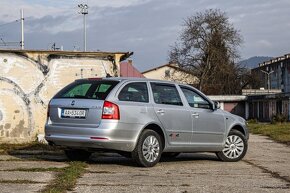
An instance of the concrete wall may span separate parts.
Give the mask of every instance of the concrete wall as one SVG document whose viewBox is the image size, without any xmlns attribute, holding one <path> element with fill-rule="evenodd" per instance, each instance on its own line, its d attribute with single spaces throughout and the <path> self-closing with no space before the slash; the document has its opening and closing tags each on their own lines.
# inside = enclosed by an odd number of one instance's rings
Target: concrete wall
<svg viewBox="0 0 290 193">
<path fill-rule="evenodd" d="M 44 132 L 44 126 L 46 119 L 47 104 L 53 95 L 67 84 L 77 79 L 91 77 L 105 77 L 107 73 L 113 76 L 119 74 L 117 64 L 97 55 L 76 54 L 72 53 L 68 54 L 62 53 L 56 54 L 52 54 L 45 52 L 0 52 L 0 143 L 10 143 L 25 142 L 34 140 L 37 134 Z"/>
<path fill-rule="evenodd" d="M 248 107 L 247 96 L 241 95 L 209 95 L 208 97 L 212 100 L 220 103 L 220 105 L 221 109 L 232 113 L 233 114 L 238 115 L 246 119 L 250 118 L 249 117 L 249 111 Z"/>
</svg>

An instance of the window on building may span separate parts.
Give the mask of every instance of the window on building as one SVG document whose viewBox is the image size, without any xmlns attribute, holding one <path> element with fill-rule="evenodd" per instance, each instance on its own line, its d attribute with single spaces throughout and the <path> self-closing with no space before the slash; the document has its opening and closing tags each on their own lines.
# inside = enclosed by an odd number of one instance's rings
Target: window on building
<svg viewBox="0 0 290 193">
<path fill-rule="evenodd" d="M 166 70 L 165 71 L 165 78 L 170 78 L 170 70 L 168 69 Z"/>
</svg>

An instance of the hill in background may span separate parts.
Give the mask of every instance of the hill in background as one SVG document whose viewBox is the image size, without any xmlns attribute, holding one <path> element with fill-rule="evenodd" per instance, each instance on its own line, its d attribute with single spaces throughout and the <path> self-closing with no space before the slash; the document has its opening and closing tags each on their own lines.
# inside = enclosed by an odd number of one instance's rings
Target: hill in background
<svg viewBox="0 0 290 193">
<path fill-rule="evenodd" d="M 268 61 L 274 57 L 264 56 L 255 56 L 250 58 L 249 58 L 245 60 L 240 61 L 239 64 L 242 66 L 244 66 L 251 69 L 254 68 L 258 67 L 258 64 L 263 62 Z"/>
</svg>

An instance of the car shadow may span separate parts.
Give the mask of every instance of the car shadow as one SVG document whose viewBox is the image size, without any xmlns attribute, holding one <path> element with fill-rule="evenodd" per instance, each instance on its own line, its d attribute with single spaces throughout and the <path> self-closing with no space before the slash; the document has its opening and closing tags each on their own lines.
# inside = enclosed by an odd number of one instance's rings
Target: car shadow
<svg viewBox="0 0 290 193">
<path fill-rule="evenodd" d="M 219 159 L 214 155 L 216 154 L 210 153 L 182 153 L 176 157 L 161 157 L 160 163 L 161 162 L 176 162 L 193 161 L 200 161 L 204 160 L 211 161 L 219 161 Z"/>
<path fill-rule="evenodd" d="M 34 161 L 44 161 L 63 162 L 67 162 L 71 161 L 65 155 L 63 151 L 12 151 L 8 153 L 13 161 L 13 157 L 19 160 Z M 93 153 L 89 160 L 85 162 L 91 165 L 92 164 L 115 165 L 136 167 L 138 166 L 133 159 L 124 157 L 116 153 Z M 160 162 L 163 163 L 167 163 L 174 162 L 179 163 L 183 162 L 207 160 L 208 161 L 219 161 L 215 154 L 203 153 L 183 153 L 178 156 L 171 158 L 166 157 L 161 157 Z"/>
<path fill-rule="evenodd" d="M 138 166 L 135 161 L 131 158 L 127 158 L 120 155 L 116 153 L 94 153 L 90 158 L 87 163 L 90 164 L 94 164 L 111 165 L 129 166 L 137 167 Z"/>
<path fill-rule="evenodd" d="M 117 154 L 109 153 L 104 153 L 104 154 L 93 157 L 87 162 L 90 164 L 97 164 L 112 165 L 133 166 L 138 166 L 133 160 L 133 159 L 123 157 Z M 191 162 L 198 161 L 205 161 L 203 160 L 210 161 L 219 161 L 215 154 L 203 153 L 183 153 L 178 156 L 173 158 L 163 158 L 163 156 L 160 160 L 161 163 L 166 163 L 175 162 L 177 163 L 186 162 L 193 161 Z"/>
<path fill-rule="evenodd" d="M 9 156 L 9 160 L 16 160 L 35 161 L 47 161 L 64 162 L 69 161 L 65 155 L 63 151 L 50 151 L 32 150 L 15 150 L 17 151 L 12 150 L 7 152 Z"/>
</svg>

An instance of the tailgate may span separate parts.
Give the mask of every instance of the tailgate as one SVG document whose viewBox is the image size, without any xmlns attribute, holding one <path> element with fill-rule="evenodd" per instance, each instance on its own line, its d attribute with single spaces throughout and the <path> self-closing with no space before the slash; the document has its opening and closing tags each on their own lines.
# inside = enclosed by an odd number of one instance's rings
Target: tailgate
<svg viewBox="0 0 290 193">
<path fill-rule="evenodd" d="M 88 99 L 53 99 L 50 103 L 50 116 L 51 124 L 56 125 L 78 126 L 81 125 L 85 127 L 95 127 L 99 125 L 101 121 L 102 113 L 102 109 L 104 101 L 100 100 Z"/>
</svg>

